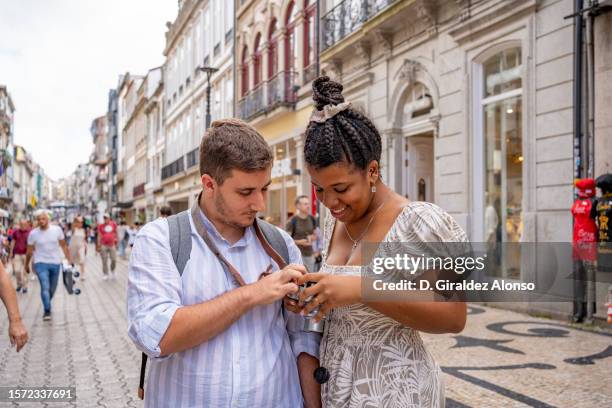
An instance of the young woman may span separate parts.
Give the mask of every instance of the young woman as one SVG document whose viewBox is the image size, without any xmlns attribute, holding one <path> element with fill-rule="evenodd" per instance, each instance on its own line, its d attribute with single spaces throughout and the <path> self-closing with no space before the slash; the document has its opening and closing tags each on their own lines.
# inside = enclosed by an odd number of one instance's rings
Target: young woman
<svg viewBox="0 0 612 408">
<path fill-rule="evenodd" d="M 84 224 L 83 218 L 79 216 L 74 219 L 71 230 L 69 248 L 73 262 L 79 266 L 81 280 L 85 280 L 85 261 L 87 250 L 87 233 Z"/>
<path fill-rule="evenodd" d="M 418 332 L 437 333 L 460 332 L 466 323 L 466 305 L 461 302 L 390 301 L 366 302 L 361 297 L 361 265 L 369 261 L 360 259 L 364 242 L 467 242 L 466 234 L 449 215 L 436 205 L 423 202 L 411 202 L 394 192 L 380 180 L 381 136 L 368 118 L 344 102 L 341 85 L 322 76 L 313 82 L 313 97 L 316 107 L 307 130 L 304 150 L 307 167 L 318 197 L 332 214 L 325 221 L 322 271 L 303 276 L 302 282 L 318 282 L 304 291 L 300 300 L 313 296 L 305 309 L 306 313 L 319 306 L 318 319 L 326 316 L 326 323 L 320 349 L 321 366 L 327 368 L 331 378 L 322 387 L 322 402 L 324 407 L 444 407 L 444 391 L 440 368 L 423 344 Z M 287 301 L 290 310 L 299 310 L 298 303 Z"/>
</svg>

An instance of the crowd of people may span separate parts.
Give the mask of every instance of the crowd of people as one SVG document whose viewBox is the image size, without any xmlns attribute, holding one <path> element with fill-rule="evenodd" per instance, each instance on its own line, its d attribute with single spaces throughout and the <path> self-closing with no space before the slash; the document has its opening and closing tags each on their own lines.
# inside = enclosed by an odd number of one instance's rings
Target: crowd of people
<svg viewBox="0 0 612 408">
<path fill-rule="evenodd" d="M 28 340 L 28 333 L 21 319 L 17 298 L 18 294 L 24 295 L 28 293 L 29 282 L 38 280 L 43 308 L 43 321 L 50 321 L 52 314 L 52 300 L 63 270 L 77 268 L 81 280 L 87 279 L 85 266 L 90 246 L 94 246 L 102 262 L 103 281 L 116 278 L 117 253 L 120 258 L 127 259 L 129 249 L 133 246 L 136 235 L 142 223 L 129 224 L 124 220 L 119 220 L 119 226 L 108 213 L 103 215 L 103 222 L 96 225 L 91 219 L 78 214 L 70 222 L 59 220 L 53 221 L 53 215 L 49 210 L 41 209 L 35 212 L 32 219 L 22 218 L 10 226 L 0 228 L 0 298 L 6 307 L 9 319 L 9 334 L 10 342 L 19 352 Z M 162 216 L 171 215 L 170 207 L 163 207 Z M 14 286 L 11 277 L 15 279 Z"/>
</svg>

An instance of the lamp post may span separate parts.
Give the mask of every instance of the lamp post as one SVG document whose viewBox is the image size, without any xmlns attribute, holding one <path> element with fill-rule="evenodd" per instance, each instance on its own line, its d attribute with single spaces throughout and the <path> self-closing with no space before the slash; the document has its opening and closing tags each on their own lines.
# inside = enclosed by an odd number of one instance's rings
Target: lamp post
<svg viewBox="0 0 612 408">
<path fill-rule="evenodd" d="M 220 69 L 208 66 L 204 66 L 202 67 L 198 67 L 197 70 L 205 72 L 207 76 L 207 86 L 206 93 L 207 97 L 206 118 L 206 130 L 210 127 L 211 118 L 210 111 L 210 98 L 211 86 L 210 81 L 211 75 Z"/>
</svg>

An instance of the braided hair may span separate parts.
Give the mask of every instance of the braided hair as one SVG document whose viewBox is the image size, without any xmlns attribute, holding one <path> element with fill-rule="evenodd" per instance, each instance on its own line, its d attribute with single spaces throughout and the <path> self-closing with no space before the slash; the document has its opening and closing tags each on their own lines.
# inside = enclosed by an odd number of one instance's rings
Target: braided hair
<svg viewBox="0 0 612 408">
<path fill-rule="evenodd" d="M 375 126 L 365 115 L 353 108 L 349 107 L 323 122 L 310 121 L 305 134 L 306 138 L 304 148 L 305 159 L 307 164 L 316 168 L 323 168 L 336 163 L 343 162 L 352 164 L 363 171 L 373 159 L 380 163 L 381 151 L 381 137 Z M 342 94 L 343 86 L 339 83 L 332 81 L 326 76 L 321 76 L 313 81 L 313 99 L 317 110 L 322 110 L 325 105 L 337 105 L 345 101 Z"/>
</svg>

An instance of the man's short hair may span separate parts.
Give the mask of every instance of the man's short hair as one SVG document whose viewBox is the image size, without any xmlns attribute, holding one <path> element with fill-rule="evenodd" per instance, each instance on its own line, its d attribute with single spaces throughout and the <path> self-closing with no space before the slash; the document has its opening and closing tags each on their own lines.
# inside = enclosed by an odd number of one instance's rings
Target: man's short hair
<svg viewBox="0 0 612 408">
<path fill-rule="evenodd" d="M 272 150 L 256 129 L 240 119 L 224 119 L 213 122 L 203 138 L 200 147 L 200 175 L 209 174 L 220 186 L 234 168 L 246 172 L 252 172 L 266 169 L 272 164 L 273 158 Z"/>
<path fill-rule="evenodd" d="M 45 209 L 38 209 L 33 214 L 35 218 L 37 218 L 42 215 L 46 215 L 47 217 L 47 218 L 51 219 L 50 212 L 49 210 Z"/>
<path fill-rule="evenodd" d="M 299 204 L 300 200 L 304 199 L 308 199 L 308 196 L 304 195 L 301 195 L 297 197 L 296 198 L 294 203 L 296 207 Z"/>
<path fill-rule="evenodd" d="M 169 206 L 164 206 L 160 208 L 160 214 L 163 216 L 168 217 L 166 216 L 171 216 L 173 212 L 172 213 L 172 208 Z"/>
</svg>

